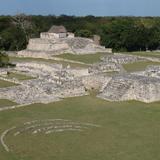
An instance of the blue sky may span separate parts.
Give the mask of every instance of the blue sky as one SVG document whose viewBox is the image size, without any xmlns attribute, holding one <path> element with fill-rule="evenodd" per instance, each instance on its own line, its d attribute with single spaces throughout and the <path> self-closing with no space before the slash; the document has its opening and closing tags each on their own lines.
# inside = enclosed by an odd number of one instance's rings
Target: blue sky
<svg viewBox="0 0 160 160">
<path fill-rule="evenodd" d="M 160 0 L 0 0 L 0 14 L 6 14 L 4 15 L 21 13 L 32 14 L 39 14 L 46 15 L 51 14 L 58 15 L 62 14 L 73 15 L 83 16 L 87 15 L 108 16 L 126 15 L 129 16 L 131 15 L 136 16 L 160 16 Z"/>
</svg>

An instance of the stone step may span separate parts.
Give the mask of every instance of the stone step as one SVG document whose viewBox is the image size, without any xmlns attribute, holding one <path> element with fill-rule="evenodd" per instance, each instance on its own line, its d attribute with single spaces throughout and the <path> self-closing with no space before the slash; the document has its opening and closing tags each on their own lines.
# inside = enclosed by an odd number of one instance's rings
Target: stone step
<svg viewBox="0 0 160 160">
<path fill-rule="evenodd" d="M 102 94 L 103 97 L 110 100 L 121 100 L 121 99 L 125 93 L 129 90 L 132 84 L 131 82 L 127 80 L 114 79 L 110 81 L 104 89 L 103 93 Z"/>
</svg>

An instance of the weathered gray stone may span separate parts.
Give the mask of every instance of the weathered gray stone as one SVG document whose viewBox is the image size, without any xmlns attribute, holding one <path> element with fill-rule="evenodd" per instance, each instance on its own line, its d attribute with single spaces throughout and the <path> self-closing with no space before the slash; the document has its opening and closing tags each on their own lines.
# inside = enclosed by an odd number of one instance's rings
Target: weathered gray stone
<svg viewBox="0 0 160 160">
<path fill-rule="evenodd" d="M 95 74 L 95 73 L 110 72 L 115 71 L 120 72 L 122 68 L 123 67 L 118 64 L 114 63 L 100 62 L 101 63 L 97 63 L 93 64 L 90 68 L 89 66 L 89 73 Z"/>
<path fill-rule="evenodd" d="M 146 61 L 146 59 L 144 58 L 142 58 L 138 56 L 127 55 L 121 54 L 117 54 L 119 55 L 107 55 L 101 58 L 102 61 L 109 63 L 123 64 L 132 63 L 139 61 Z"/>
<path fill-rule="evenodd" d="M 20 85 L 6 88 L 1 88 L 0 91 L 0 99 L 9 99 L 19 104 L 41 103 L 48 103 L 60 100 L 60 98 L 79 96 L 86 95 L 87 93 L 80 77 L 87 74 L 88 73 L 86 69 L 78 69 L 77 71 L 69 68 L 63 68 L 62 65 L 56 64 L 51 64 L 39 62 L 25 62 L 21 63 L 17 63 L 17 65 L 15 69 L 14 70 L 28 74 L 38 78 L 29 80 L 21 81 L 10 79 L 11 80 L 6 79 L 7 81 L 11 81 Z"/>
<path fill-rule="evenodd" d="M 116 76 L 111 79 L 111 80 L 104 89 L 103 92 L 98 95 L 98 97 L 108 100 L 113 101 L 135 100 L 136 100 L 144 102 L 149 103 L 149 102 L 160 101 L 160 79 L 151 77 L 147 77 L 138 75 L 124 75 L 122 76 Z"/>
</svg>

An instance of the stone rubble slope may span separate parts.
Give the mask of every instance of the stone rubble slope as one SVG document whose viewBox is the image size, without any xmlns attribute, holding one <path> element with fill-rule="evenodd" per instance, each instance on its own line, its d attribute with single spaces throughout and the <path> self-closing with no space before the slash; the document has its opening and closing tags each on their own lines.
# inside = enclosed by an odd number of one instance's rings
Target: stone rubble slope
<svg viewBox="0 0 160 160">
<path fill-rule="evenodd" d="M 104 89 L 98 96 L 98 97 L 111 101 L 117 101 L 132 100 L 136 100 L 148 103 L 158 101 L 160 100 L 160 79 L 158 78 L 142 76 L 143 75 L 135 75 L 130 74 L 126 75 L 120 75 L 113 77 Z"/>
</svg>

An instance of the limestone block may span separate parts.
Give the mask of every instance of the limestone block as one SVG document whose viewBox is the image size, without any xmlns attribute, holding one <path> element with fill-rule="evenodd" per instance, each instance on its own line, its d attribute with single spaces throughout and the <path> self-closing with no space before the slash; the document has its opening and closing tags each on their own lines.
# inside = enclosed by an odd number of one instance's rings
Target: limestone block
<svg viewBox="0 0 160 160">
<path fill-rule="evenodd" d="M 117 54 L 119 55 L 107 55 L 101 58 L 102 61 L 110 63 L 122 64 L 133 63 L 139 61 L 146 61 L 146 59 L 136 56 L 128 55 Z"/>
<path fill-rule="evenodd" d="M 36 39 L 30 39 L 29 43 L 27 47 L 28 50 L 39 51 L 45 51 L 49 52 L 53 51 L 62 50 L 69 49 L 69 47 L 67 43 L 61 43 L 53 41 L 48 40 Z"/>
<path fill-rule="evenodd" d="M 104 85 L 108 85 L 107 84 L 111 79 L 112 78 L 105 75 L 97 74 L 98 75 L 93 75 L 85 76 L 82 78 L 82 82 L 86 89 L 90 90 L 93 89 L 97 90 L 101 90 Z"/>
<path fill-rule="evenodd" d="M 82 68 L 77 68 L 73 69 L 71 68 L 66 70 L 69 74 L 73 74 L 75 78 L 76 77 L 80 77 L 89 75 L 88 68 L 80 69 Z"/>
</svg>

